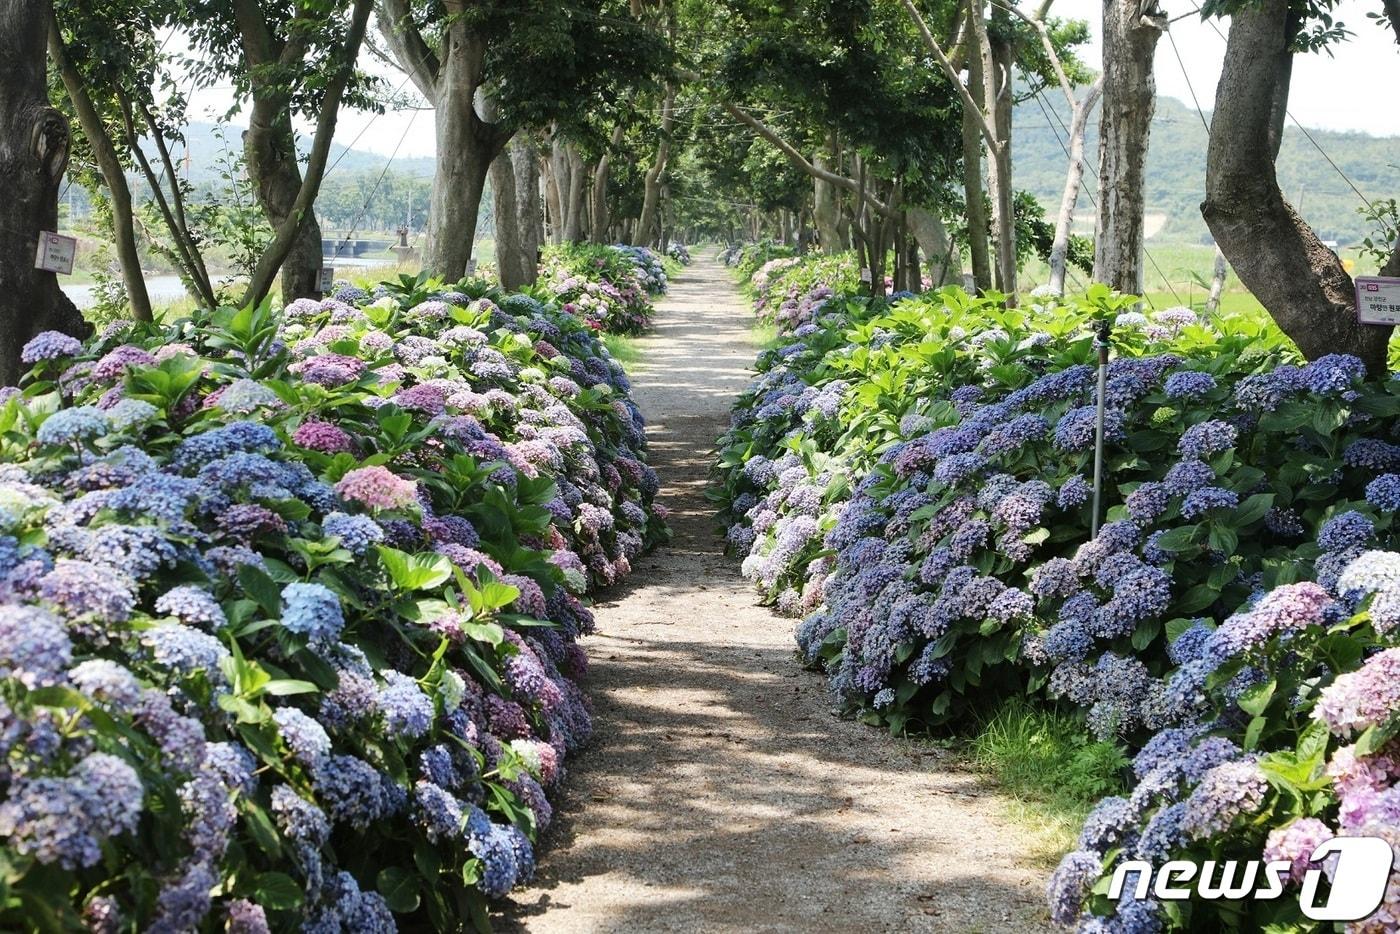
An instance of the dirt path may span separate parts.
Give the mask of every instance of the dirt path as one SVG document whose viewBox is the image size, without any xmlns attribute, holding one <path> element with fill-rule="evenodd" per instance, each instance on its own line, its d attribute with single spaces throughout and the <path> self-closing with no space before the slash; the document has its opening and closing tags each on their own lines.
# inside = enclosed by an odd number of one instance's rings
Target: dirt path
<svg viewBox="0 0 1400 934">
<path fill-rule="evenodd" d="M 599 634 L 585 641 L 594 665 L 587 686 L 596 703 L 596 741 L 572 763 L 536 883 L 515 895 L 504 929 L 536 931 L 1028 931 L 1046 926 L 1042 895 L 1045 872 L 1023 863 L 1020 834 L 1002 818 L 1002 804 L 977 776 L 951 768 L 945 755 L 833 716 L 821 677 L 797 667 L 789 623 L 760 608 L 715 534 L 712 510 L 703 495 L 714 440 L 724 429 L 731 400 L 745 387 L 754 351 L 748 331 L 750 313 L 725 269 L 705 258 L 675 283 L 633 371 L 636 394 L 650 424 L 652 460 L 663 480 L 662 500 L 673 511 L 674 542 L 638 564 L 631 585 L 598 605 Z"/>
</svg>

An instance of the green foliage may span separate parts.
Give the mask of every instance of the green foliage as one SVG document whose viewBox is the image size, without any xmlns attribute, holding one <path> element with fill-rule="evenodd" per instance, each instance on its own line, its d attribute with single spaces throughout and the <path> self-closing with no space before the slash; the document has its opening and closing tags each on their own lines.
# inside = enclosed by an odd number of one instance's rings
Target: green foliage
<svg viewBox="0 0 1400 934">
<path fill-rule="evenodd" d="M 1011 699 L 995 710 L 970 738 L 974 762 L 996 779 L 998 786 L 1018 804 L 1013 813 L 1023 822 L 1036 829 L 1040 852 L 1055 859 L 1072 845 L 1087 812 L 1099 798 L 1124 791 L 1124 774 L 1128 764 L 1123 747 L 1117 743 L 1092 739 L 1085 735 L 1078 713 L 1034 706 L 1022 699 Z"/>
</svg>

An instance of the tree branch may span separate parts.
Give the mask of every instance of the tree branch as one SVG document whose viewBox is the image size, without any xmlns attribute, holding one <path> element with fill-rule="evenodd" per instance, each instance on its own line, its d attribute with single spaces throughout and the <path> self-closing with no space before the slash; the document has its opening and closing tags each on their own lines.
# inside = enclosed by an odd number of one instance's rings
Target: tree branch
<svg viewBox="0 0 1400 934">
<path fill-rule="evenodd" d="M 379 28 L 400 68 L 404 70 L 423 94 L 432 102 L 436 98 L 441 65 L 439 58 L 426 41 L 412 18 L 408 0 L 381 0 L 381 13 L 378 18 Z"/>
<path fill-rule="evenodd" d="M 781 137 L 779 133 L 739 106 L 728 101 L 721 101 L 721 105 L 731 116 L 748 126 L 782 153 L 794 167 L 808 175 L 859 195 L 862 187 L 854 180 L 815 165 L 804 157 L 802 153 Z M 698 84 L 702 79 L 698 73 L 684 68 L 677 70 L 677 75 L 687 81 Z M 866 199 L 877 212 L 883 214 L 890 209 L 885 204 L 867 194 Z"/>
<path fill-rule="evenodd" d="M 1384 12 L 1388 21 L 1396 35 L 1396 41 L 1400 44 L 1400 0 L 1382 0 Z"/>
<path fill-rule="evenodd" d="M 355 0 L 348 32 L 344 44 L 337 55 L 336 68 L 328 83 L 320 104 L 316 130 L 302 185 L 292 210 L 277 230 L 271 244 L 265 249 L 254 270 L 244 297 L 244 305 L 257 304 L 266 298 L 275 276 L 288 254 L 305 217 L 313 208 L 325 170 L 343 96 L 354 70 L 358 52 L 364 37 L 374 0 Z"/>
<path fill-rule="evenodd" d="M 996 130 L 981 107 L 974 99 L 959 77 L 959 73 L 937 39 L 932 34 L 925 20 L 911 0 L 902 0 L 904 6 L 913 20 L 925 44 L 958 92 L 964 107 L 977 116 L 982 132 L 989 145 L 998 145 Z"/>
</svg>

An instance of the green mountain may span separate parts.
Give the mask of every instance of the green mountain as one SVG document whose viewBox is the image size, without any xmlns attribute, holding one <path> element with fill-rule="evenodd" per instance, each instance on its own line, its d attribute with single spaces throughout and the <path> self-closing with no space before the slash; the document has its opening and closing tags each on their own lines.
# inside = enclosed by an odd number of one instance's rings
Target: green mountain
<svg viewBox="0 0 1400 934">
<path fill-rule="evenodd" d="M 1290 122 L 1278 160 L 1278 180 L 1285 195 L 1324 239 L 1333 239 L 1343 246 L 1356 243 L 1374 230 L 1356 210 L 1364 204 L 1342 173 L 1370 200 L 1400 196 L 1400 140 L 1357 133 L 1308 130 L 1316 144 Z M 1148 162 L 1147 210 L 1158 226 L 1148 223 L 1152 241 L 1188 243 L 1212 242 L 1198 209 L 1204 195 L 1207 132 L 1195 107 L 1165 96 L 1158 99 L 1151 135 Z M 1051 89 L 1018 105 L 1014 113 L 1013 166 L 1016 187 L 1033 192 L 1052 212 L 1058 209 L 1068 160 L 1063 146 L 1070 113 L 1062 95 Z M 1090 123 L 1086 147 L 1092 168 L 1086 177 L 1086 193 L 1096 196 L 1097 120 Z M 1080 210 L 1083 215 L 1092 211 L 1092 203 L 1081 194 Z M 1342 172 L 1328 163 L 1328 156 Z"/>
<path fill-rule="evenodd" d="M 189 180 L 196 185 L 215 185 L 219 182 L 221 164 L 227 160 L 226 150 L 237 152 L 241 144 L 242 128 L 238 126 L 196 122 L 185 127 L 185 146 L 175 148 L 174 156 L 182 160 L 186 151 L 189 159 L 181 165 L 182 171 L 187 168 Z M 390 161 L 387 156 L 347 147 L 333 142 L 330 152 L 328 166 L 334 166 L 334 173 L 358 174 L 382 171 Z M 432 176 L 435 161 L 429 157 L 400 157 L 393 160 L 392 171 L 407 176 Z M 303 150 L 310 144 L 308 139 L 301 142 Z"/>
</svg>

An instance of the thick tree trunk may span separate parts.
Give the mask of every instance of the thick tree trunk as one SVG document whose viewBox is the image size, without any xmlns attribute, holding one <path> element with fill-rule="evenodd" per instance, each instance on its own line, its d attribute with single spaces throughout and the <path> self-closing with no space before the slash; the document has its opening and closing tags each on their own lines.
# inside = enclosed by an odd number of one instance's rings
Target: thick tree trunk
<svg viewBox="0 0 1400 934">
<path fill-rule="evenodd" d="M 513 291 L 535 283 L 538 274 L 537 255 L 540 244 L 538 153 L 529 138 L 519 137 L 493 162 L 491 174 L 496 222 L 496 259 L 502 287 Z"/>
<path fill-rule="evenodd" d="M 645 175 L 643 205 L 637 232 L 639 245 L 651 246 L 655 241 L 662 175 L 666 169 L 670 153 L 675 91 L 673 87 L 668 87 L 662 105 L 659 142 L 655 160 Z"/>
<path fill-rule="evenodd" d="M 274 229 L 281 227 L 292 215 L 303 182 L 288 102 L 284 95 L 255 89 L 248 130 L 244 134 L 244 154 L 250 179 L 255 189 L 259 206 Z M 302 297 L 321 298 L 319 286 L 323 252 L 321 230 L 313 212 L 308 212 L 298 227 L 291 249 L 281 269 L 282 298 L 285 303 Z"/>
<path fill-rule="evenodd" d="M 909 227 L 917 245 L 922 248 L 934 288 L 949 284 L 961 284 L 964 279 L 960 254 L 950 237 L 941 218 L 937 213 L 918 206 L 908 208 Z"/>
<path fill-rule="evenodd" d="M 1155 0 L 1103 0 L 1103 99 L 1099 131 L 1099 199 L 1096 223 L 1094 279 L 1123 292 L 1137 294 L 1142 291 L 1142 261 L 1144 245 L 1145 170 L 1151 124 L 1155 108 L 1154 55 L 1166 19 L 1156 10 Z"/>
<path fill-rule="evenodd" d="M 1101 77 L 1090 88 L 1085 97 L 1075 102 L 1070 127 L 1070 158 L 1049 261 L 1050 271 L 1049 286 L 1057 296 L 1064 296 L 1068 253 L 1074 217 L 1086 166 L 1084 149 L 1088 119 L 1102 91 L 1103 83 Z"/>
<path fill-rule="evenodd" d="M 561 172 L 567 174 L 567 163 L 563 160 L 556 158 L 558 144 L 552 142 L 549 154 L 545 160 L 544 184 L 548 234 L 551 243 L 556 245 L 563 244 L 563 201 L 560 190 L 567 187 L 567 182 L 561 178 Z"/>
<path fill-rule="evenodd" d="M 135 231 L 131 193 L 120 157 L 77 69 L 68 56 L 57 21 L 50 21 L 48 33 L 49 53 L 62 80 L 107 189 L 110 203 L 116 251 L 132 316 L 139 321 L 152 321 L 152 309 L 141 266 Z"/>
<path fill-rule="evenodd" d="M 1275 171 L 1275 152 L 1290 66 L 1288 0 L 1263 0 L 1259 5 L 1233 14 L 1222 75 L 1219 82 L 1207 156 L 1206 198 L 1201 211 L 1213 235 L 1243 284 L 1249 288 L 1309 360 L 1331 353 L 1352 353 L 1363 359 L 1372 375 L 1386 373 L 1386 350 L 1391 327 L 1360 325 L 1355 318 L 1354 285 L 1339 259 L 1282 197 Z"/>
<path fill-rule="evenodd" d="M 840 210 L 839 197 L 836 187 L 831 183 L 819 177 L 813 177 L 813 210 L 814 222 L 822 251 L 827 254 L 841 253 L 845 248 L 840 225 Z M 827 171 L 836 171 L 828 162 L 823 154 L 817 154 L 813 160 L 814 166 Z"/>
<path fill-rule="evenodd" d="M 85 338 L 92 330 L 60 288 L 56 274 L 34 269 L 39 233 L 57 229 L 59 187 L 68 163 L 70 141 L 68 123 L 61 113 L 49 106 L 45 54 L 51 9 L 48 0 L 11 0 L 0 7 L 0 191 L 4 192 L 0 212 L 0 334 L 0 385 L 15 385 L 21 375 L 20 350 L 39 331 L 54 329 Z"/>
<path fill-rule="evenodd" d="M 463 277 L 472 255 L 485 182 L 492 163 L 506 143 L 495 127 L 484 123 L 476 113 L 474 99 L 480 76 L 479 54 L 479 39 L 454 40 L 445 60 L 435 107 L 437 155 L 431 192 L 428 225 L 430 243 L 424 261 L 425 267 L 449 282 Z"/>
</svg>

